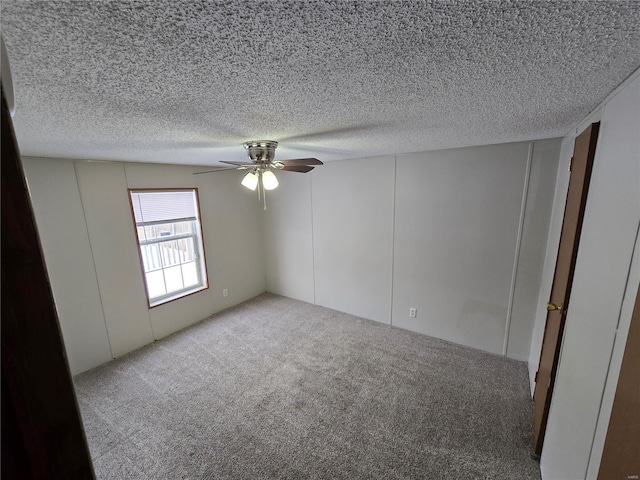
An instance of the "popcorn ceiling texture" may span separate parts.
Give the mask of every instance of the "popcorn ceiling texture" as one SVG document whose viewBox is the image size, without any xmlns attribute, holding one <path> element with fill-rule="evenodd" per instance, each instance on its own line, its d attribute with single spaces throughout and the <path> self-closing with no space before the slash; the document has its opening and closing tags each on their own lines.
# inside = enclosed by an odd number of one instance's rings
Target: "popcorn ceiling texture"
<svg viewBox="0 0 640 480">
<path fill-rule="evenodd" d="M 215 165 L 218 160 L 246 160 L 241 143 L 249 139 L 273 139 L 281 142 L 276 159 L 315 155 L 323 161 L 562 136 L 640 65 L 640 1 L 344 1 L 177 0 L 89 1 L 2 1 L 1 27 L 11 62 L 16 101 L 15 128 L 23 155 Z"/>
</svg>

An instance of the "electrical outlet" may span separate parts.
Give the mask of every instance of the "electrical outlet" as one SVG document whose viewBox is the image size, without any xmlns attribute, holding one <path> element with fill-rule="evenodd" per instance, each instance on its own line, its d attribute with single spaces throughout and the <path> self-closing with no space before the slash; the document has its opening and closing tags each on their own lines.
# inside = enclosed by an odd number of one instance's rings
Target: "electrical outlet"
<svg viewBox="0 0 640 480">
<path fill-rule="evenodd" d="M 228 291 L 226 288 L 222 290 L 223 297 L 227 297 L 228 295 Z"/>
<path fill-rule="evenodd" d="M 409 316 L 412 318 L 416 318 L 417 314 L 417 309 L 413 307 L 409 309 Z"/>
</svg>

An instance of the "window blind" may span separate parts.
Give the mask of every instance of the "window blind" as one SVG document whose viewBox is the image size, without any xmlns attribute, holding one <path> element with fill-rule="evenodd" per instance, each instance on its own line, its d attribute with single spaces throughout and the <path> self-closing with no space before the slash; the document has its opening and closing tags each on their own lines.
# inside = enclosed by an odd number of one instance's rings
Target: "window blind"
<svg viewBox="0 0 640 480">
<path fill-rule="evenodd" d="M 178 219 L 195 219 L 197 215 L 195 190 L 185 190 L 183 191 L 153 191 L 149 192 L 145 191 L 131 191 L 131 197 L 134 215 L 136 223 L 143 223 L 165 221 L 170 221 Z"/>
</svg>

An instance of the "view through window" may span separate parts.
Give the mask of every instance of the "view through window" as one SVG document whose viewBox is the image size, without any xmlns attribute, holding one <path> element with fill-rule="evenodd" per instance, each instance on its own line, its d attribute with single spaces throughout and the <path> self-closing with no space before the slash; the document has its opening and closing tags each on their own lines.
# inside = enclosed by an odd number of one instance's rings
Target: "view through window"
<svg viewBox="0 0 640 480">
<path fill-rule="evenodd" d="M 136 228 L 149 305 L 151 307 L 207 288 L 207 278 L 199 215 L 197 189 L 179 190 L 130 190 L 130 197 Z"/>
</svg>

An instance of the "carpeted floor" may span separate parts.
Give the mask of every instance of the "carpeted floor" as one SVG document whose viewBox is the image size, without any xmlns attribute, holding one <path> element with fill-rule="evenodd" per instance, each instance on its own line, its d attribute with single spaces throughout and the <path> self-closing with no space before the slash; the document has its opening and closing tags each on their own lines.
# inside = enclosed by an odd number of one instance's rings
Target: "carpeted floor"
<svg viewBox="0 0 640 480">
<path fill-rule="evenodd" d="M 525 364 L 276 295 L 264 294 L 185 330 L 75 378 L 77 393 L 98 479 L 456 479 L 540 479 L 539 465 L 532 457 L 532 408 Z"/>
</svg>

